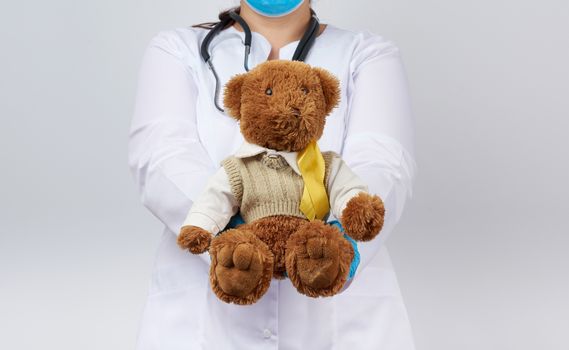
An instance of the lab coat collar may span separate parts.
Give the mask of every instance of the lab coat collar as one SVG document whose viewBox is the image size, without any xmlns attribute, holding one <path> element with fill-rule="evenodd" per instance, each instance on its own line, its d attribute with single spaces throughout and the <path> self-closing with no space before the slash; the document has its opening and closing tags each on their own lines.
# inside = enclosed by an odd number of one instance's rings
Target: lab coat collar
<svg viewBox="0 0 569 350">
<path fill-rule="evenodd" d="M 233 156 L 240 158 L 245 158 L 254 156 L 258 154 L 266 152 L 268 154 L 277 154 L 282 156 L 286 160 L 289 165 L 298 175 L 302 176 L 298 167 L 297 160 L 297 156 L 298 152 L 294 152 L 278 151 L 264 147 L 244 141 L 243 143 Z"/>
</svg>

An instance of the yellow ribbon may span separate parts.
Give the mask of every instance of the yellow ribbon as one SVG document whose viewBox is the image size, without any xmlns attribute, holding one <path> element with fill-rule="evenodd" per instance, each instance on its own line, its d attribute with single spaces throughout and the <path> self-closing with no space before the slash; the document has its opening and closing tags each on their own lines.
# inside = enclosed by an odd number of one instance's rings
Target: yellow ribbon
<svg viewBox="0 0 569 350">
<path fill-rule="evenodd" d="M 316 141 L 312 141 L 305 149 L 298 153 L 297 160 L 298 166 L 304 182 L 304 189 L 300 205 L 300 209 L 306 216 L 310 220 L 319 219 L 323 219 L 329 211 L 329 202 L 324 182 L 325 170 L 325 165 L 324 160 Z"/>
</svg>

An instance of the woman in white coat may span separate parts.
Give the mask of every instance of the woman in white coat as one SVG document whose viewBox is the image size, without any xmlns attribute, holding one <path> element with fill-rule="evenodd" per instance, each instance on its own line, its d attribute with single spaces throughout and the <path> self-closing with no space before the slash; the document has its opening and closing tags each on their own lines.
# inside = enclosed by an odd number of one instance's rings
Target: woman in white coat
<svg viewBox="0 0 569 350">
<path fill-rule="evenodd" d="M 162 31 L 151 40 L 143 60 L 129 142 L 129 163 L 143 203 L 165 226 L 157 254 L 149 293 L 139 333 L 138 349 L 250 349 L 414 349 L 411 330 L 396 278 L 384 243 L 401 216 L 406 200 L 410 197 L 415 174 L 413 121 L 405 73 L 397 47 L 391 42 L 368 31 L 350 31 L 328 24 L 320 24 L 318 35 L 304 62 L 329 70 L 341 80 L 341 102 L 327 119 L 323 137 L 318 141 L 321 151 L 331 150 L 339 153 L 354 172 L 366 182 L 371 193 L 378 194 L 385 202 L 386 213 L 384 227 L 376 240 L 358 245 L 362 260 L 352 282 L 342 293 L 332 297 L 315 299 L 299 294 L 288 279 L 273 280 L 266 294 L 256 304 L 245 306 L 224 303 L 213 294 L 208 283 L 209 255 L 192 255 L 176 246 L 176 238 L 188 211 L 210 177 L 220 167 L 220 161 L 237 150 L 243 141 L 237 122 L 215 107 L 215 78 L 200 56 L 200 44 L 209 30 L 201 26 Z M 260 12 L 253 1 L 242 1 L 237 11 L 251 28 L 252 34 L 249 68 L 269 59 L 291 59 L 311 16 L 309 1 L 298 0 L 299 5 L 283 16 Z M 222 87 L 234 75 L 243 72 L 244 32 L 239 23 L 232 22 L 210 42 L 209 51 Z"/>
</svg>

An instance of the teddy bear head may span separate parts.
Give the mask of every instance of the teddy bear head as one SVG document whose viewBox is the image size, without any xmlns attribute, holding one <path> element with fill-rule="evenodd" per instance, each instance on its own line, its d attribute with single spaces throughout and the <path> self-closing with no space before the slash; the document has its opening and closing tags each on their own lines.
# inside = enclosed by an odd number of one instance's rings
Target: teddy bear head
<svg viewBox="0 0 569 350">
<path fill-rule="evenodd" d="M 315 67 L 300 61 L 278 60 L 269 60 L 256 66 L 248 72 L 233 76 L 224 87 L 224 104 L 229 115 L 239 121 L 241 131 L 246 141 L 268 148 L 280 151 L 294 152 L 303 150 L 311 141 L 319 139 L 323 132 L 326 118 L 339 102 L 340 90 L 339 80 L 332 74 L 323 68 Z"/>
</svg>

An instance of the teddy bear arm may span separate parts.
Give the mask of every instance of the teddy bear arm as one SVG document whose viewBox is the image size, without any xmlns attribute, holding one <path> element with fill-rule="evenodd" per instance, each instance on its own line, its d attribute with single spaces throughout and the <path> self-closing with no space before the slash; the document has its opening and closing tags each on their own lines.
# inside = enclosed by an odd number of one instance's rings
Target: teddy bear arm
<svg viewBox="0 0 569 350">
<path fill-rule="evenodd" d="M 184 249 L 188 249 L 193 253 L 197 254 L 205 252 L 209 246 L 212 237 L 225 228 L 232 216 L 238 212 L 239 208 L 238 203 L 231 190 L 225 171 L 221 167 L 208 182 L 204 190 L 193 204 L 183 224 L 178 237 L 178 245 Z"/>
<path fill-rule="evenodd" d="M 368 192 L 368 186 L 360 180 L 358 176 L 352 172 L 347 165 L 339 156 L 335 155 L 331 162 L 327 185 L 327 190 L 329 198 L 331 212 L 336 218 L 340 219 L 343 210 L 346 206 L 349 200 L 361 192 Z"/>
<path fill-rule="evenodd" d="M 374 238 L 379 232 L 383 225 L 385 211 L 383 203 L 380 197 L 369 193 L 368 187 L 347 165 L 340 157 L 333 159 L 328 186 L 332 214 L 340 220 L 347 234 L 356 240 L 363 241 L 368 241 Z"/>
</svg>

